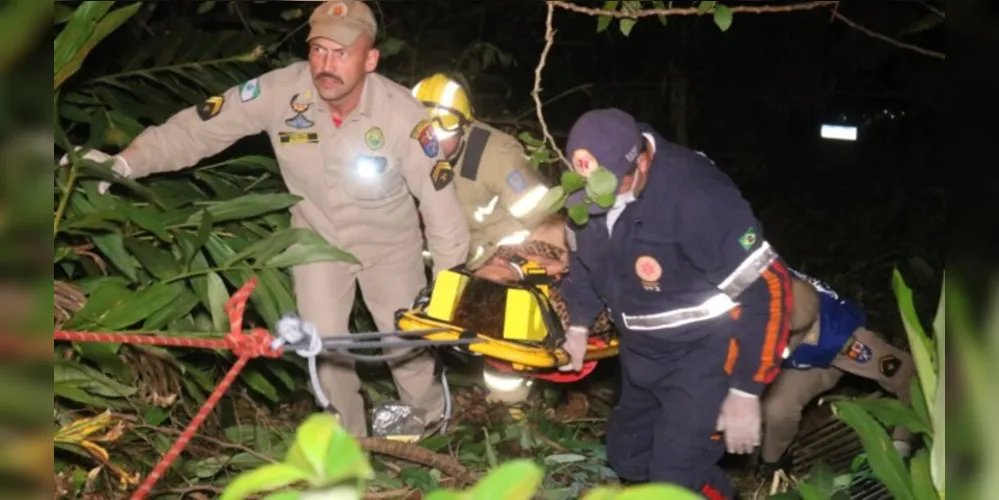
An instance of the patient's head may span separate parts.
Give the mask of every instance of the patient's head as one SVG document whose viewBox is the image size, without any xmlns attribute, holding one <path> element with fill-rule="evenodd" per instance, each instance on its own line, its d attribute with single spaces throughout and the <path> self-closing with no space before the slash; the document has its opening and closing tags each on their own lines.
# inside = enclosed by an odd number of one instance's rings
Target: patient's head
<svg viewBox="0 0 999 500">
<path fill-rule="evenodd" d="M 531 231 L 525 242 L 518 245 L 507 245 L 499 247 L 494 255 L 483 265 L 475 271 L 475 276 L 496 282 L 509 284 L 520 280 L 519 266 L 510 260 L 514 255 L 532 261 L 543 267 L 549 275 L 556 275 L 564 273 L 568 266 L 568 253 L 566 241 L 566 227 L 564 217 L 558 214 L 553 214 Z"/>
</svg>

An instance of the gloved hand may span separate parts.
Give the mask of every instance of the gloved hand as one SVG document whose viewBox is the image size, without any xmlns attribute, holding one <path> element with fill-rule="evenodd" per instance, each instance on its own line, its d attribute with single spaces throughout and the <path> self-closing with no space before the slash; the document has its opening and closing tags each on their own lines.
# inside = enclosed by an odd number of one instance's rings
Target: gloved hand
<svg viewBox="0 0 999 500">
<path fill-rule="evenodd" d="M 113 159 L 112 169 L 118 176 L 127 177 L 133 172 L 126 161 L 121 155 L 112 156 L 97 150 L 91 149 L 81 156 L 88 160 L 98 163 L 103 163 Z M 110 183 L 106 181 L 101 181 L 98 185 L 98 192 L 103 195 L 109 190 Z M 71 162 L 67 153 L 60 160 L 59 166 L 66 166 Z M 82 148 L 78 146 L 74 149 L 79 152 Z"/>
<path fill-rule="evenodd" d="M 908 459 L 911 454 L 911 447 L 909 443 L 905 441 L 899 440 L 893 440 L 893 446 L 895 449 L 903 459 Z"/>
<path fill-rule="evenodd" d="M 722 404 L 717 423 L 717 430 L 724 433 L 727 451 L 734 454 L 747 454 L 752 452 L 754 448 L 760 444 L 762 429 L 761 407 L 759 397 L 742 391 L 731 389 Z"/>
<path fill-rule="evenodd" d="M 581 371 L 586 352 L 589 332 L 588 327 L 574 326 L 570 326 L 565 334 L 565 341 L 562 347 L 570 357 L 570 363 L 559 367 L 559 371 Z"/>
</svg>

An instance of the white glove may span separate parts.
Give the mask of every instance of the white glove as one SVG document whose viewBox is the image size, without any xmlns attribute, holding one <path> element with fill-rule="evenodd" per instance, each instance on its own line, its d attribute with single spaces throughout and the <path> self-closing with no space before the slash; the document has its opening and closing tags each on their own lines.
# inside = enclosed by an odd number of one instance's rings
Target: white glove
<svg viewBox="0 0 999 500">
<path fill-rule="evenodd" d="M 722 404 L 717 423 L 717 430 L 724 432 L 727 451 L 734 454 L 747 454 L 752 452 L 755 447 L 759 445 L 762 431 L 761 405 L 758 396 L 731 388 Z"/>
<path fill-rule="evenodd" d="M 132 171 L 126 160 L 121 155 L 111 156 L 98 150 L 91 149 L 81 156 L 88 160 L 98 163 L 103 163 L 113 159 L 112 171 L 118 175 L 127 178 L 132 172 Z M 110 186 L 110 182 L 102 181 L 98 185 L 98 191 L 101 195 L 106 194 Z M 70 164 L 69 154 L 62 157 L 59 163 L 60 166 L 65 166 Z M 78 146 L 74 149 L 79 152 L 82 148 Z"/>
<path fill-rule="evenodd" d="M 904 441 L 898 440 L 893 440 L 893 446 L 895 449 L 903 459 L 910 457 L 911 453 L 911 447 L 909 443 Z"/>
<path fill-rule="evenodd" d="M 589 331 L 588 327 L 572 326 L 565 333 L 566 338 L 562 348 L 566 351 L 570 358 L 570 363 L 559 367 L 559 371 L 580 371 L 586 354 Z"/>
</svg>

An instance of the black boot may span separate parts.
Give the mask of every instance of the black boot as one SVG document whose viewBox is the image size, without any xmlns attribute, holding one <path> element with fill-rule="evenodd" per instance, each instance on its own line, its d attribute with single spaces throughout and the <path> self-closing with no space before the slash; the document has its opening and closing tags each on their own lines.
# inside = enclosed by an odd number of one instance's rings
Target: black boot
<svg viewBox="0 0 999 500">
<path fill-rule="evenodd" d="M 792 464 L 789 456 L 785 453 L 781 458 L 774 462 L 766 462 L 761 458 L 757 466 L 757 475 L 763 478 L 771 478 L 775 472 L 782 470 L 786 473 L 790 473 Z"/>
</svg>

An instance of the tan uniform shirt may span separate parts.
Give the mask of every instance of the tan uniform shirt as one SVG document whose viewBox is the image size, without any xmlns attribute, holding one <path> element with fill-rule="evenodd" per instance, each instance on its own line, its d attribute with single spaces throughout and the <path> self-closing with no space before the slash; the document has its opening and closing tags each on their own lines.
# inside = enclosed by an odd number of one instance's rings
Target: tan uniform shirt
<svg viewBox="0 0 999 500">
<path fill-rule="evenodd" d="M 515 239 L 523 232 L 529 231 L 549 214 L 539 208 L 538 203 L 547 191 L 547 187 L 540 175 L 525 156 L 523 147 L 517 139 L 499 130 L 480 122 L 475 122 L 466 134 L 466 147 L 458 159 L 455 177 L 458 197 L 463 208 L 464 215 L 470 229 L 471 241 L 469 248 L 469 257 L 474 258 L 480 247 L 486 248 L 503 242 L 504 238 Z M 471 165 L 475 155 L 470 153 L 470 138 L 476 129 L 490 132 L 477 165 Z"/>
<path fill-rule="evenodd" d="M 138 136 L 125 154 L 134 179 L 154 173 L 181 170 L 224 150 L 240 138 L 265 131 L 270 138 L 288 190 L 304 199 L 292 208 L 292 225 L 312 228 L 332 243 L 355 255 L 366 268 L 382 257 L 408 247 L 419 253 L 422 245 L 417 209 L 411 194 L 419 200 L 429 248 L 435 260 L 435 271 L 463 263 L 468 251 L 468 228 L 462 217 L 453 182 L 436 188 L 431 176 L 440 157 L 439 148 L 432 136 L 424 109 L 406 88 L 374 73 L 367 75 L 360 104 L 337 128 L 327 105 L 316 94 L 307 62 L 297 62 L 227 90 L 223 95 L 177 113 L 160 126 L 151 127 Z"/>
</svg>

